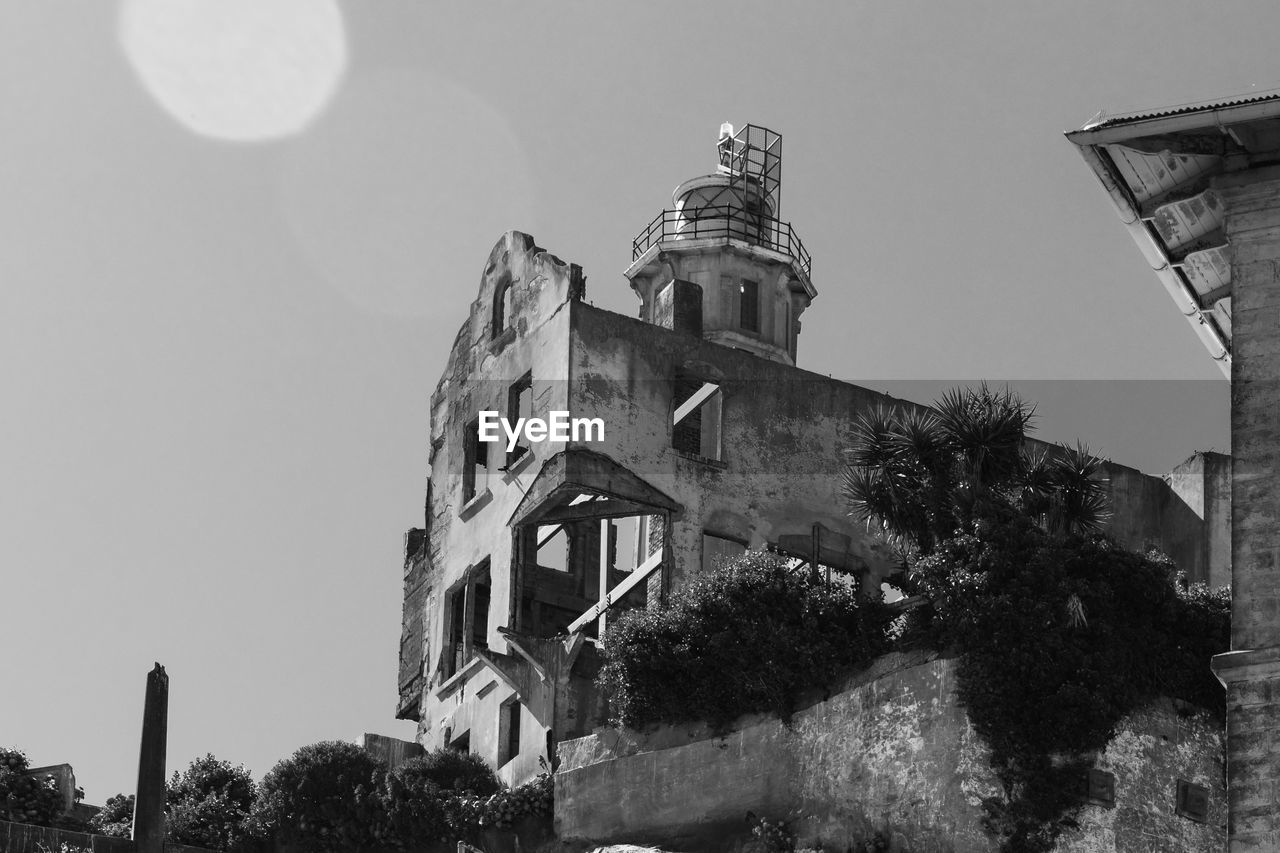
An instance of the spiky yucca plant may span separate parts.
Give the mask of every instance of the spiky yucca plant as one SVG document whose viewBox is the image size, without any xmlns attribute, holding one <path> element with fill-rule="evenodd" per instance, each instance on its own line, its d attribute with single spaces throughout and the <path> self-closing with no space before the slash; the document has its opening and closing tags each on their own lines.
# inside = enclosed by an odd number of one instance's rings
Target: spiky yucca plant
<svg viewBox="0 0 1280 853">
<path fill-rule="evenodd" d="M 843 490 L 852 515 L 877 526 L 907 554 L 929 554 L 941 542 L 977 520 L 997 521 L 1019 515 L 1030 517 L 1050 532 L 1079 533 L 1102 530 L 1110 516 L 1100 460 L 1083 445 L 1045 450 L 1025 447 L 1035 408 L 1008 390 L 996 391 L 983 384 L 978 389 L 951 389 L 931 409 L 880 408 L 857 419 L 852 430 Z"/>
</svg>

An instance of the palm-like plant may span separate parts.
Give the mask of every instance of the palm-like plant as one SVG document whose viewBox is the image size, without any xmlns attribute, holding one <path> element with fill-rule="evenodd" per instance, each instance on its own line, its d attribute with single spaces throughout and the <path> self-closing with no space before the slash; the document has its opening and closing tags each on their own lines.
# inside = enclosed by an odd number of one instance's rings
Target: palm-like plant
<svg viewBox="0 0 1280 853">
<path fill-rule="evenodd" d="M 977 389 L 952 389 L 935 403 L 933 410 L 880 408 L 858 419 L 853 426 L 843 489 L 851 514 L 877 526 L 905 550 L 927 555 L 942 541 L 976 520 L 998 520 L 1020 515 L 1031 517 L 1051 532 L 1075 533 L 1101 529 L 1109 518 L 1105 481 L 1099 477 L 1102 462 L 1083 445 L 1050 451 L 1026 449 L 1026 436 L 1034 417 L 1034 408 L 1007 390 L 998 392 L 983 384 Z"/>
</svg>

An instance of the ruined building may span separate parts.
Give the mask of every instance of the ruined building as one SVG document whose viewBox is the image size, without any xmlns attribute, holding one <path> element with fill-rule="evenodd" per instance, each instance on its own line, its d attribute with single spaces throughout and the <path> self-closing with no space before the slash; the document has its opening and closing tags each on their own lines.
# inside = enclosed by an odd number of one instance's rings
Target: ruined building
<svg viewBox="0 0 1280 853">
<path fill-rule="evenodd" d="M 1280 94 L 1270 94 L 1111 117 L 1100 115 L 1080 130 L 1068 134 L 1105 189 L 1117 213 L 1155 272 L 1231 383 L 1230 552 L 1232 595 L 1232 651 L 1214 658 L 1214 670 L 1227 689 L 1227 763 L 1230 851 L 1280 851 L 1280 477 L 1280 393 L 1280 147 Z"/>
<path fill-rule="evenodd" d="M 765 545 L 875 592 L 894 565 L 889 547 L 848 516 L 840 494 L 843 432 L 860 413 L 901 401 L 796 367 L 802 316 L 817 296 L 809 255 L 792 226 L 780 220 L 781 138 L 750 124 L 736 133 L 726 125 L 716 146 L 716 170 L 677 186 L 672 204 L 639 232 L 625 276 L 640 302 L 636 319 L 587 305 L 583 272 L 516 231 L 501 236 L 484 266 L 478 292 L 430 401 L 430 465 L 424 523 L 407 534 L 398 716 L 418 721 L 421 744 L 471 750 L 492 763 L 506 782 L 518 785 L 550 762 L 555 743 L 587 734 L 604 720 L 605 707 L 592 682 L 598 666 L 597 640 L 620 608 L 650 607 L 722 556 Z M 1225 536 L 1224 458 L 1206 453 L 1194 457 L 1166 480 L 1111 465 L 1116 537 L 1131 547 L 1161 546 L 1196 578 L 1221 582 L 1229 570 Z M 481 442 L 482 412 L 500 412 L 510 421 L 562 412 L 602 424 L 553 441 Z"/>
</svg>

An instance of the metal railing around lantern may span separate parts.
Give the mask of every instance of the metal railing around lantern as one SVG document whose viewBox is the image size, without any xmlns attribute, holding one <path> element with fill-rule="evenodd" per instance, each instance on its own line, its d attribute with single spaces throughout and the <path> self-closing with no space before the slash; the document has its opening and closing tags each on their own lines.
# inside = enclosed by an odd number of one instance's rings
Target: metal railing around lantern
<svg viewBox="0 0 1280 853">
<path fill-rule="evenodd" d="M 737 239 L 788 255 L 795 259 L 806 276 L 811 276 L 811 257 L 791 225 L 736 205 L 712 205 L 700 207 L 692 212 L 668 209 L 661 211 L 633 241 L 633 262 L 654 245 L 661 242 L 684 239 L 719 238 Z"/>
</svg>

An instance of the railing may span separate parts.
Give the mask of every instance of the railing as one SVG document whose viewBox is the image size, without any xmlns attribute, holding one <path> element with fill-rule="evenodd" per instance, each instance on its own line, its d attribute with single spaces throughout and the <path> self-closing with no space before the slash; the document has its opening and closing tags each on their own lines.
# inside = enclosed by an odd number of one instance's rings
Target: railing
<svg viewBox="0 0 1280 853">
<path fill-rule="evenodd" d="M 738 239 L 789 255 L 797 261 L 806 276 L 811 276 L 811 258 L 791 225 L 746 209 L 738 205 L 709 205 L 687 211 L 663 209 L 633 241 L 633 262 L 655 244 L 669 240 L 725 237 Z"/>
</svg>

